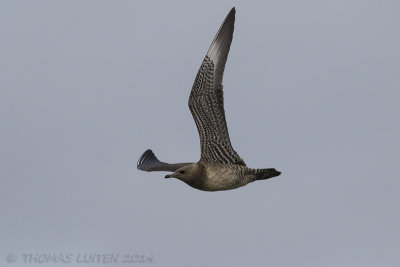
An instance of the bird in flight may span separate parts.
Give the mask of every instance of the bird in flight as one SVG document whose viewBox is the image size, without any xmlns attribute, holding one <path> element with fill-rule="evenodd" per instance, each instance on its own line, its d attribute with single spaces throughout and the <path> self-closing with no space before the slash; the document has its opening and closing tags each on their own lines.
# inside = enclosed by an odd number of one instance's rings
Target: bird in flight
<svg viewBox="0 0 400 267">
<path fill-rule="evenodd" d="M 144 171 L 163 171 L 174 172 L 165 176 L 165 178 L 176 178 L 197 189 L 205 191 L 217 191 L 234 189 L 258 180 L 263 180 L 277 176 L 282 173 L 273 168 L 259 169 L 248 168 L 243 160 L 232 147 L 229 136 L 225 115 L 223 101 L 223 88 L 222 84 L 223 74 L 233 36 L 235 17 L 235 8 L 233 7 L 228 14 L 213 41 L 200 67 L 192 88 L 188 104 L 199 133 L 201 148 L 201 159 L 196 163 L 179 163 L 171 164 L 159 161 L 150 149 L 146 150 L 138 160 L 137 169 Z"/>
</svg>

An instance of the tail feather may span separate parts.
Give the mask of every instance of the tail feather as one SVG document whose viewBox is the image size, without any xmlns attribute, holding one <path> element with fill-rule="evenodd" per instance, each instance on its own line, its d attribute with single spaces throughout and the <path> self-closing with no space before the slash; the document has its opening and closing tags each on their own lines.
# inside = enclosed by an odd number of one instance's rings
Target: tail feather
<svg viewBox="0 0 400 267">
<path fill-rule="evenodd" d="M 255 170 L 255 174 L 256 180 L 262 180 L 267 179 L 278 176 L 282 173 L 273 168 L 269 168 L 267 169 L 257 169 Z"/>
</svg>

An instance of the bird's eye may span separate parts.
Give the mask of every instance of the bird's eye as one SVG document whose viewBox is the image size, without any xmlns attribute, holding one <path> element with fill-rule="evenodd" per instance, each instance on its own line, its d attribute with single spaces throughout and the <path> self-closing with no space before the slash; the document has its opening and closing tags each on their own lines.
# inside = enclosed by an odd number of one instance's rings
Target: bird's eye
<svg viewBox="0 0 400 267">
<path fill-rule="evenodd" d="M 182 170 L 178 172 L 181 174 L 184 174 L 185 172 L 186 171 Z"/>
</svg>

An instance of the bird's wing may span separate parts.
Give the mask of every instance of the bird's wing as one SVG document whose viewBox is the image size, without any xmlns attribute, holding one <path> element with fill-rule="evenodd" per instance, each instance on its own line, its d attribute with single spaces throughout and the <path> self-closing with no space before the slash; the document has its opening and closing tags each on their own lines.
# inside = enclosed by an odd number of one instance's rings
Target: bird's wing
<svg viewBox="0 0 400 267">
<path fill-rule="evenodd" d="M 233 148 L 231 144 L 225 117 L 223 102 L 223 88 L 222 84 L 223 74 L 232 39 L 234 29 L 235 13 L 235 8 L 232 8 L 224 21 L 212 43 L 205 57 L 196 77 L 189 99 L 189 107 L 196 124 L 200 136 L 201 150 L 201 160 L 206 162 L 215 163 L 232 163 L 241 165 L 245 165 L 244 161 L 240 157 Z"/>
<path fill-rule="evenodd" d="M 152 150 L 148 149 L 142 154 L 137 163 L 137 169 L 150 172 L 153 171 L 165 171 L 174 172 L 178 169 L 182 167 L 193 163 L 179 163 L 171 164 L 159 161 L 158 159 L 152 151 Z"/>
</svg>

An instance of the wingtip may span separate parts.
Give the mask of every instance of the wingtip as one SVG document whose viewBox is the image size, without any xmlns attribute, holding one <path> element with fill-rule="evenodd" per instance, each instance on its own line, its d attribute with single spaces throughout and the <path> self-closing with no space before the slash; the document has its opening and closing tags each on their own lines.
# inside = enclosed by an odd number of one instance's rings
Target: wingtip
<svg viewBox="0 0 400 267">
<path fill-rule="evenodd" d="M 216 35 L 215 36 L 207 53 L 207 55 L 211 60 L 214 64 L 216 69 L 220 68 L 224 68 L 229 51 L 233 36 L 235 20 L 235 7 L 233 7 L 225 18 Z"/>
<path fill-rule="evenodd" d="M 233 19 L 234 19 L 236 12 L 236 11 L 235 7 L 231 7 L 233 8 L 231 9 L 226 17 L 226 20 L 229 20 L 227 19 L 233 17 Z"/>
<path fill-rule="evenodd" d="M 138 160 L 137 165 L 137 169 L 141 170 L 145 170 L 142 167 L 146 162 L 154 160 L 158 161 L 157 157 L 155 155 L 151 149 L 147 149 L 140 157 Z"/>
</svg>

